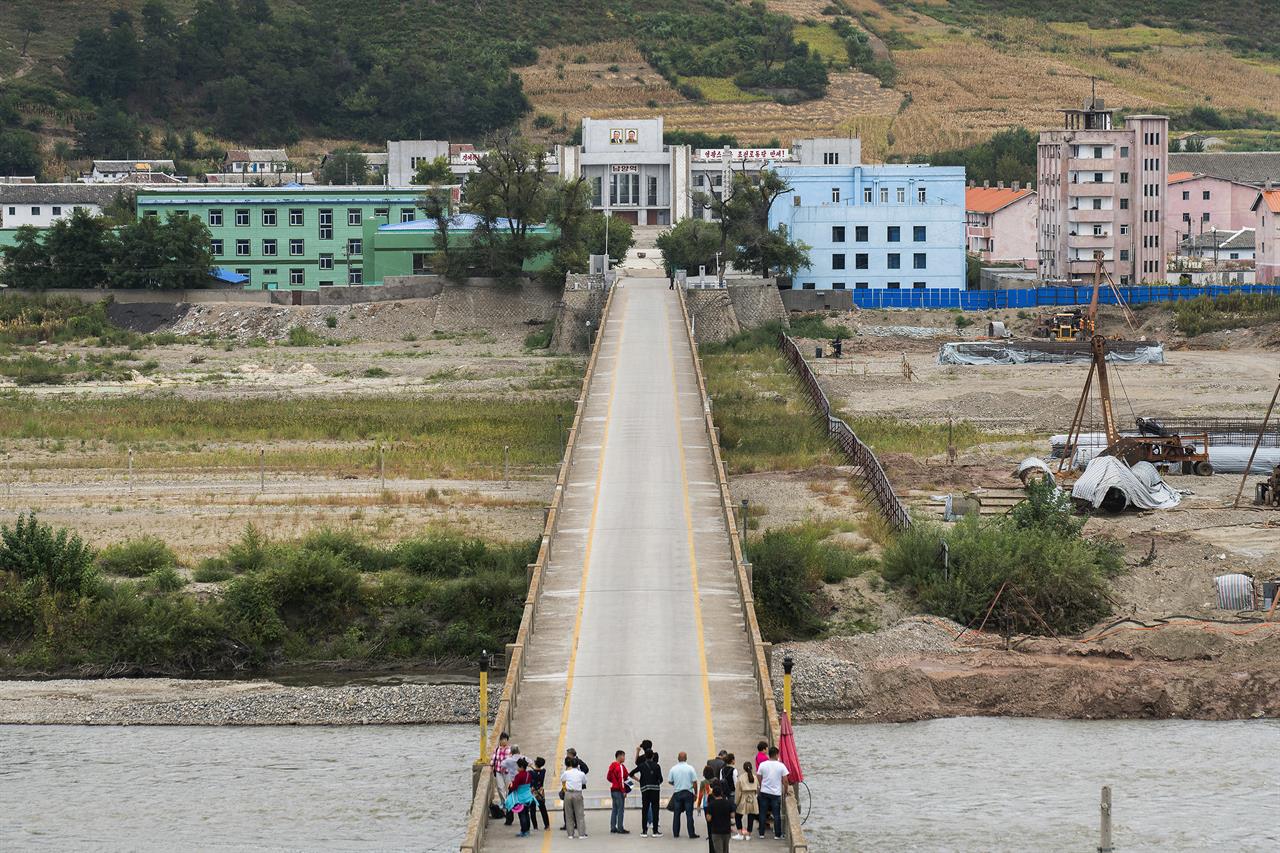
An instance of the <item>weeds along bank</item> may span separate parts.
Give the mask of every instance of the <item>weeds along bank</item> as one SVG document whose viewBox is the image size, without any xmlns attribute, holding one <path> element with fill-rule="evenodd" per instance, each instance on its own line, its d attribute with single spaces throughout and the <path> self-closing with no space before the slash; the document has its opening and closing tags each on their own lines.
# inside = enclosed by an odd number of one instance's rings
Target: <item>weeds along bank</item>
<svg viewBox="0 0 1280 853">
<path fill-rule="evenodd" d="M 369 545 L 347 532 L 319 531 L 297 541 L 269 541 L 250 525 L 240 540 L 187 572 L 163 541 L 147 536 L 95 551 L 72 531 L 56 528 L 26 515 L 0 530 L 0 665 L 11 674 L 72 672 L 103 675 L 219 673 L 313 661 L 410 661 L 444 663 L 473 659 L 483 649 L 501 648 L 516 632 L 526 591 L 526 566 L 536 555 L 536 542 L 498 544 L 439 533 L 389 546 Z"/>
</svg>

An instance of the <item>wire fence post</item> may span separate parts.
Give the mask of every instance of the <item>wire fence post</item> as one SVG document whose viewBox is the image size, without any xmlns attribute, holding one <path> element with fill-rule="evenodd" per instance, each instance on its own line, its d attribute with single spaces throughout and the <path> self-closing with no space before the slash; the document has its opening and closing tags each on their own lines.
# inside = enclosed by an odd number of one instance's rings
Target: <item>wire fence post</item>
<svg viewBox="0 0 1280 853">
<path fill-rule="evenodd" d="M 504 445 L 503 452 L 503 489 L 510 489 L 509 476 L 509 455 L 510 445 Z"/>
<path fill-rule="evenodd" d="M 385 472 L 385 450 L 381 443 L 378 444 L 378 450 L 380 485 L 382 490 L 385 491 L 386 487 Z"/>
<path fill-rule="evenodd" d="M 1114 849 L 1112 842 L 1112 794 L 1110 786 L 1102 786 L 1100 812 L 1100 841 L 1097 853 L 1113 853 Z"/>
<path fill-rule="evenodd" d="M 127 455 L 127 468 L 126 477 L 128 486 L 128 490 L 131 494 L 133 491 L 133 476 L 134 452 L 133 448 L 129 448 Z"/>
<path fill-rule="evenodd" d="M 259 464 L 260 486 L 260 492 L 265 492 L 265 450 L 260 447 L 259 450 Z"/>
</svg>

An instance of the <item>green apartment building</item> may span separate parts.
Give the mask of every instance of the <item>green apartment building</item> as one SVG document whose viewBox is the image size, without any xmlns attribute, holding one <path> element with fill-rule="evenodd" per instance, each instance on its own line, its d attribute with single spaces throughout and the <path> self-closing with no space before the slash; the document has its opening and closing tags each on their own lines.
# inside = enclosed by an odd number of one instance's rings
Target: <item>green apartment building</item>
<svg viewBox="0 0 1280 853">
<path fill-rule="evenodd" d="M 238 186 L 189 186 L 140 189 L 136 197 L 136 216 L 168 216 L 179 212 L 201 218 L 211 231 L 215 264 L 249 277 L 248 290 L 311 290 L 331 286 L 381 284 L 381 277 L 373 278 L 372 246 L 367 236 L 372 225 L 408 223 L 423 215 L 416 205 L 425 187 L 393 188 L 361 186 L 278 187 L 264 188 Z M 434 238 L 423 233 L 420 245 L 395 247 L 405 258 L 388 259 L 384 267 L 400 275 L 414 272 L 413 253 L 430 252 Z M 458 200 L 459 188 L 454 187 L 454 202 Z"/>
</svg>

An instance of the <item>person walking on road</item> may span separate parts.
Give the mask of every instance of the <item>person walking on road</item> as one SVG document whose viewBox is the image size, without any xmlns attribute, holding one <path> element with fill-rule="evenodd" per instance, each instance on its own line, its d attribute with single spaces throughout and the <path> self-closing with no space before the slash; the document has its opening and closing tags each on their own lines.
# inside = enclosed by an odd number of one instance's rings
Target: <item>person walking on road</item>
<svg viewBox="0 0 1280 853">
<path fill-rule="evenodd" d="M 610 832 L 614 834 L 630 834 L 624 827 L 625 804 L 630 784 L 630 773 L 625 764 L 625 751 L 619 749 L 615 754 L 615 760 L 608 768 L 606 778 L 610 785 L 611 807 Z"/>
<path fill-rule="evenodd" d="M 753 831 L 755 822 L 759 819 L 758 812 L 758 798 L 759 786 L 758 779 L 753 771 L 752 762 L 743 762 L 742 771 L 738 775 L 735 790 L 735 810 L 736 836 L 744 840 L 749 838 Z M 744 833 L 742 818 L 745 814 L 747 819 L 746 828 Z"/>
<path fill-rule="evenodd" d="M 719 782 L 712 787 L 711 797 L 705 809 L 705 813 L 711 853 L 728 853 L 733 824 L 734 803 L 731 797 L 727 796 L 723 787 Z"/>
<path fill-rule="evenodd" d="M 779 751 L 777 747 L 771 747 L 768 751 L 768 759 L 758 769 L 760 784 L 758 797 L 762 821 L 768 815 L 772 820 L 775 838 L 782 838 L 781 803 L 786 779 L 789 774 L 788 768 L 778 759 Z M 759 832 L 760 838 L 765 836 L 765 827 L 763 821 Z"/>
<path fill-rule="evenodd" d="M 537 812 L 532 809 L 530 815 L 533 829 L 538 828 L 537 813 L 541 812 L 542 827 L 545 831 L 551 829 L 546 805 L 545 782 L 547 772 L 545 759 L 539 756 L 535 759 L 533 768 L 531 772 L 531 788 L 536 800 Z"/>
<path fill-rule="evenodd" d="M 673 794 L 668 807 L 673 813 L 673 836 L 678 838 L 680 834 L 680 818 L 683 813 L 687 826 L 688 836 L 692 838 L 701 837 L 694 831 L 694 819 L 693 814 L 698 774 L 687 761 L 687 754 L 681 751 L 678 755 L 678 762 L 670 769 L 667 781 L 673 786 Z"/>
<path fill-rule="evenodd" d="M 661 786 L 663 779 L 658 753 L 649 750 L 646 756 L 630 774 L 640 785 L 642 815 L 642 837 L 648 837 L 651 824 L 653 837 L 660 837 L 659 816 Z"/>
<path fill-rule="evenodd" d="M 570 839 L 587 838 L 583 792 L 586 782 L 586 774 L 579 767 L 579 762 L 575 757 L 566 758 L 567 768 L 561 775 L 561 780 L 564 791 L 564 817 Z"/>
</svg>

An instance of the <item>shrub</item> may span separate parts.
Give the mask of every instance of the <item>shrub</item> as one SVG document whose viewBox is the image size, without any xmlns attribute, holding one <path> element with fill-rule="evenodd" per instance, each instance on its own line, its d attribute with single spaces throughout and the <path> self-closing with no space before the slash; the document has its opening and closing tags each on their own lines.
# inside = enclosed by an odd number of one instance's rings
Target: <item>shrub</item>
<svg viewBox="0 0 1280 853">
<path fill-rule="evenodd" d="M 767 641 L 776 642 L 788 639 L 806 639 L 820 635 L 825 627 L 821 613 L 826 605 L 821 588 L 822 581 L 836 582 L 865 570 L 869 559 L 821 540 L 830 531 L 819 525 L 803 525 L 796 527 L 766 531 L 760 538 L 748 542 L 747 555 L 753 566 L 753 591 L 762 635 Z"/>
<path fill-rule="evenodd" d="M 955 326 L 959 329 L 966 328 L 975 324 L 973 320 L 963 314 L 957 314 L 954 319 Z"/>
<path fill-rule="evenodd" d="M 225 565 L 236 573 L 254 572 L 264 568 L 266 564 L 270 545 L 254 524 L 247 524 L 240 540 L 229 548 L 225 555 Z"/>
<path fill-rule="evenodd" d="M 533 120 L 532 125 L 538 129 L 548 129 L 554 126 L 555 120 L 552 116 L 545 114 L 538 114 Z"/>
<path fill-rule="evenodd" d="M 817 339 L 841 337 L 847 339 L 855 335 L 847 326 L 827 322 L 823 317 L 815 315 L 806 315 L 792 320 L 788 332 L 791 337 Z"/>
<path fill-rule="evenodd" d="M 145 582 L 146 588 L 155 593 L 167 593 L 174 592 L 186 586 L 187 582 L 176 570 L 172 565 L 167 565 L 153 571 L 147 575 Z"/>
<path fill-rule="evenodd" d="M 224 559 L 218 558 L 210 558 L 203 561 L 193 572 L 193 580 L 199 583 L 216 583 L 228 580 L 235 575 Z"/>
<path fill-rule="evenodd" d="M 549 324 L 539 329 L 530 332 L 526 337 L 524 341 L 524 346 L 529 349 L 544 349 L 550 346 L 553 334 L 553 327 Z"/>
<path fill-rule="evenodd" d="M 1036 487 L 1017 513 L 991 520 L 969 515 L 947 532 L 932 524 L 918 522 L 894 538 L 882 556 L 883 577 L 907 590 L 927 612 L 975 625 L 991 611 L 989 624 L 1008 632 L 1079 632 L 1111 612 L 1106 581 L 1124 567 L 1118 552 L 1112 545 L 1085 540 L 1079 534 L 1080 525 L 1050 486 Z M 944 569 L 941 546 L 944 541 L 949 549 L 949 563 Z"/>
<path fill-rule="evenodd" d="M 339 557 L 350 567 L 363 572 L 376 572 L 391 568 L 394 562 L 392 554 L 386 550 L 365 544 L 351 531 L 335 531 L 326 527 L 308 534 L 301 542 L 300 547 L 305 550 L 328 553 Z"/>
<path fill-rule="evenodd" d="M 323 337 L 301 326 L 294 326 L 289 329 L 286 342 L 286 345 L 292 347 L 303 347 L 322 346 L 326 344 L 327 340 Z"/>
<path fill-rule="evenodd" d="M 74 597 L 91 594 L 97 586 L 97 575 L 94 565 L 94 553 L 76 534 L 66 528 L 56 529 L 37 520 L 36 513 L 20 514 L 13 528 L 6 525 L 0 528 L 0 571 L 12 572 L 28 584 L 29 588 L 45 592 L 69 594 Z"/>
<path fill-rule="evenodd" d="M 126 540 L 103 548 L 98 557 L 98 568 L 108 574 L 127 577 L 142 577 L 163 568 L 171 567 L 177 564 L 176 556 L 163 541 L 154 536 L 146 535 L 139 538 Z"/>
<path fill-rule="evenodd" d="M 286 552 L 280 562 L 263 573 L 263 580 L 279 617 L 289 629 L 304 635 L 318 635 L 353 611 L 359 600 L 359 575 L 340 555 L 330 552 L 298 549 Z"/>
<path fill-rule="evenodd" d="M 326 326 L 331 329 L 335 328 L 338 324 L 338 318 L 334 315 L 328 315 L 325 319 Z"/>
<path fill-rule="evenodd" d="M 374 366 L 364 370 L 362 375 L 366 378 L 384 378 L 392 375 L 390 371 L 378 366 Z"/>
<path fill-rule="evenodd" d="M 394 557 L 396 564 L 412 574 L 438 578 L 452 578 L 477 574 L 483 571 L 501 571 L 518 574 L 523 581 L 525 568 L 536 556 L 536 545 L 492 545 L 477 539 L 466 539 L 450 535 L 441 535 L 423 539 L 413 539 L 402 542 L 395 548 Z"/>
</svg>

